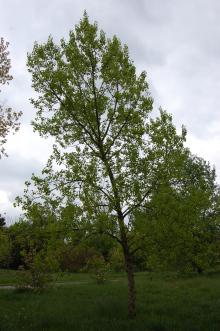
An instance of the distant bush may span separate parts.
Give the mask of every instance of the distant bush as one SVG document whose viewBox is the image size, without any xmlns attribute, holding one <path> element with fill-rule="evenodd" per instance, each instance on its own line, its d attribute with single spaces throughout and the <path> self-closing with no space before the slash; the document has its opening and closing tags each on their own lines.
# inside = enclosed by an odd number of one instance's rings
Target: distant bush
<svg viewBox="0 0 220 331">
<path fill-rule="evenodd" d="M 89 260 L 93 257 L 97 255 L 97 251 L 93 248 L 82 245 L 73 246 L 71 245 L 66 245 L 66 246 L 62 248 L 62 250 L 60 258 L 60 267 L 62 271 L 77 272 L 84 270 Z"/>
<path fill-rule="evenodd" d="M 35 291 L 40 291 L 48 287 L 48 286 L 53 280 L 53 271 L 58 271 L 58 264 L 56 260 L 51 256 L 46 254 L 42 251 L 37 253 L 35 249 L 33 249 L 28 252 L 23 252 L 25 266 L 19 266 L 19 273 L 18 288 L 29 288 Z"/>
<path fill-rule="evenodd" d="M 122 250 L 120 247 L 115 247 L 111 252 L 110 258 L 110 262 L 111 270 L 115 271 L 116 272 L 124 271 L 125 267 L 124 258 Z"/>
<path fill-rule="evenodd" d="M 0 268 L 8 268 L 10 259 L 11 251 L 11 243 L 8 237 L 7 232 L 3 229 L 0 228 Z"/>
<path fill-rule="evenodd" d="M 95 279 L 97 283 L 98 284 L 102 284 L 104 283 L 106 279 L 106 275 L 110 269 L 110 268 L 109 264 L 105 261 L 102 255 L 98 255 L 91 257 L 88 261 L 86 268 L 86 270 L 87 270 L 92 273 L 92 275 Z"/>
</svg>

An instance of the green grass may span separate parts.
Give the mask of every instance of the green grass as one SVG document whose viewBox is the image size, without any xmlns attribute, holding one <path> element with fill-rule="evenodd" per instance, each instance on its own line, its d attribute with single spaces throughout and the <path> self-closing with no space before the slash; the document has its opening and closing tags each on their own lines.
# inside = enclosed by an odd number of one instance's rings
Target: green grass
<svg viewBox="0 0 220 331">
<path fill-rule="evenodd" d="M 181 330 L 220 331 L 220 275 L 216 273 L 203 276 L 191 276 L 179 278 L 174 274 L 170 273 L 156 274 L 136 273 L 137 293 L 137 304 L 138 308 L 136 321 L 127 320 L 127 286 L 125 274 L 111 275 L 105 285 L 96 285 L 90 276 L 85 274 L 68 274 L 60 275 L 57 280 L 60 284 L 47 290 L 41 294 L 28 291 L 6 290 L 0 290 L 0 331 L 19 330 L 36 331 L 47 330 L 112 331 L 164 331 Z M 0 284 L 5 283 L 7 272 L 10 285 L 15 277 L 13 272 L 0 271 Z"/>
<path fill-rule="evenodd" d="M 13 270 L 8 270 L 0 269 L 0 285 L 13 285 L 18 283 L 18 272 Z"/>
</svg>

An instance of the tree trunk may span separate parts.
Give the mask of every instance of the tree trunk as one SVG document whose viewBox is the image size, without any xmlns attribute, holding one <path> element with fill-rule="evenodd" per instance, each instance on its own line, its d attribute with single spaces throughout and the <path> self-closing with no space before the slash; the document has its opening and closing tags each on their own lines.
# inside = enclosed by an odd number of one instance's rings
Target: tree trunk
<svg viewBox="0 0 220 331">
<path fill-rule="evenodd" d="M 114 194 L 115 204 L 115 210 L 117 211 L 118 221 L 120 231 L 120 235 L 121 239 L 120 242 L 122 246 L 124 254 L 126 273 L 127 271 L 128 287 L 128 314 L 129 318 L 134 318 L 136 315 L 136 299 L 135 286 L 134 277 L 133 264 L 132 255 L 129 250 L 127 234 L 126 233 L 126 229 L 124 221 L 124 216 L 122 212 L 121 204 L 120 200 L 120 196 L 115 180 L 113 172 L 104 152 L 102 142 L 100 146 L 100 151 L 102 158 L 101 158 L 105 165 L 108 173 L 112 188 Z"/>
<path fill-rule="evenodd" d="M 128 314 L 131 319 L 135 318 L 136 314 L 136 297 L 135 284 L 134 277 L 133 264 L 132 257 L 129 253 L 125 252 L 124 254 L 125 260 L 125 265 L 127 274 L 128 284 Z"/>
</svg>

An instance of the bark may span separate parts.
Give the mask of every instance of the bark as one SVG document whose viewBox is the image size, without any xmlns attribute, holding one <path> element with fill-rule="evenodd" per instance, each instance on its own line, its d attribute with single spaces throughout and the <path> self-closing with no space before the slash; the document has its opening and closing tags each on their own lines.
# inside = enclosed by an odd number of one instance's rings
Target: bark
<svg viewBox="0 0 220 331">
<path fill-rule="evenodd" d="M 124 252 L 125 260 L 125 264 L 128 282 L 128 315 L 131 319 L 135 318 L 136 314 L 136 299 L 135 282 L 134 277 L 133 264 L 132 257 L 128 252 Z"/>
</svg>

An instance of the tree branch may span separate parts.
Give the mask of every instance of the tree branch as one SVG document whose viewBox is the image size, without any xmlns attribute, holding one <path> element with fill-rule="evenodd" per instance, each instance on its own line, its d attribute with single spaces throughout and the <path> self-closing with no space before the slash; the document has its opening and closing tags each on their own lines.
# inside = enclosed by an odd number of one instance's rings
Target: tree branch
<svg viewBox="0 0 220 331">
<path fill-rule="evenodd" d="M 114 117 L 116 113 L 118 103 L 118 99 L 119 98 L 115 97 L 115 102 L 113 112 L 111 118 L 110 118 L 105 132 L 102 138 L 102 140 L 103 142 L 106 137 L 109 131 L 111 125 L 113 121 Z M 118 81 L 117 83 L 117 94 L 118 92 Z"/>
<path fill-rule="evenodd" d="M 122 125 L 118 131 L 118 132 L 115 136 L 115 138 L 114 136 L 110 145 L 105 152 L 105 155 L 107 155 L 110 151 L 116 140 L 120 135 L 123 129 L 127 123 L 132 111 L 133 110 L 130 110 L 127 115 L 125 119 L 125 121 Z"/>
<path fill-rule="evenodd" d="M 71 110 L 72 117 L 73 116 L 73 120 L 76 121 L 77 124 L 88 134 L 90 138 L 96 146 L 98 145 L 96 140 L 94 138 L 90 131 L 86 128 L 86 126 L 82 124 L 76 116 L 74 116 Z M 66 106 L 63 101 L 57 94 L 52 87 L 51 90 L 54 95 L 63 106 L 63 107 L 67 107 Z M 66 98 L 69 98 L 67 95 Z M 72 104 L 72 99 L 71 102 Z"/>
<path fill-rule="evenodd" d="M 147 190 L 140 201 L 136 204 L 131 207 L 129 207 L 125 210 L 123 214 L 124 216 L 125 217 L 131 213 L 132 211 L 141 206 L 141 205 L 145 199 L 152 191 L 152 186 L 151 188 Z"/>
</svg>

